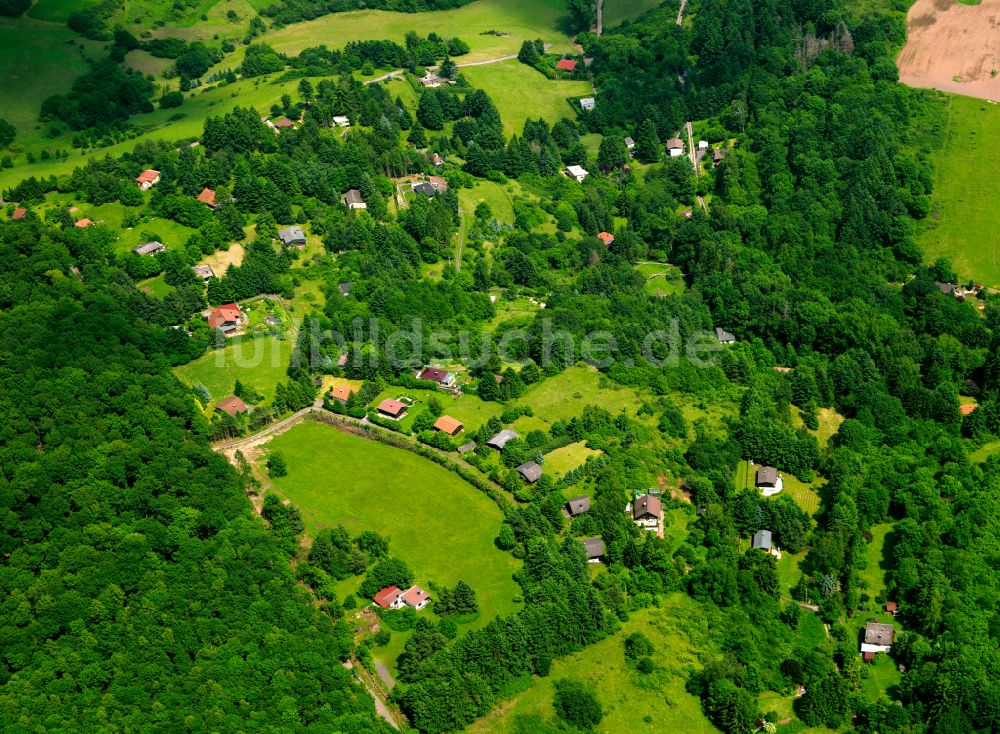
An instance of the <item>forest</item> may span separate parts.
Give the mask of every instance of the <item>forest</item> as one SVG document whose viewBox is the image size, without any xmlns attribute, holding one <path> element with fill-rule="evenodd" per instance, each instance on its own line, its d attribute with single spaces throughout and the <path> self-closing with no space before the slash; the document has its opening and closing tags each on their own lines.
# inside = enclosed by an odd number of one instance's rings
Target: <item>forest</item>
<svg viewBox="0 0 1000 734">
<path fill-rule="evenodd" d="M 324 530 L 305 551 L 299 511 L 266 494 L 259 518 L 246 497 L 255 490 L 247 466 L 231 466 L 209 441 L 248 432 L 313 402 L 325 377 L 360 381 L 357 395 L 328 409 L 358 418 L 388 385 L 427 390 L 412 372 L 439 355 L 414 352 L 393 359 L 371 332 L 341 343 L 358 322 L 447 334 L 437 347 L 457 354 L 462 332 L 473 337 L 468 380 L 498 415 L 466 428 L 482 444 L 464 459 L 505 514 L 495 545 L 520 560 L 521 609 L 458 635 L 449 616 L 475 608 L 465 587 L 446 593 L 438 622 L 419 620 L 400 658 L 392 701 L 422 733 L 462 730 L 550 671 L 554 662 L 617 633 L 632 615 L 680 592 L 719 613 L 717 638 L 684 680 L 710 722 L 727 734 L 749 734 L 779 718 L 759 701 L 769 691 L 795 697 L 794 714 L 803 725 L 884 734 L 991 732 L 1000 727 L 1000 455 L 971 456 L 1000 437 L 1000 301 L 988 294 L 959 301 L 939 286 L 971 280 L 944 259 L 927 265 L 913 238 L 915 222 L 929 215 L 932 171 L 916 122 L 932 100 L 897 83 L 893 57 L 904 32 L 893 16 L 856 16 L 841 0 L 699 0 L 682 28 L 670 3 L 616 29 L 580 34 L 598 90 L 596 106 L 554 123 L 532 119 L 508 139 L 495 101 L 453 71 L 457 84 L 424 90 L 410 74 L 411 105 L 388 84 L 363 84 L 350 74 L 366 60 L 413 66 L 460 52 L 455 39 L 424 38 L 309 49 L 290 59 L 254 43 L 240 74 L 289 70 L 301 82 L 269 112 L 302 122 L 276 136 L 263 111 L 244 107 L 206 118 L 199 141 L 143 141 L 123 156 L 95 158 L 59 179 L 27 178 L 9 191 L 0 232 L 0 380 L 5 420 L 0 448 L 0 713 L 9 732 L 122 730 L 389 731 L 370 699 L 339 662 L 369 657 L 376 640 L 355 639 L 350 616 L 379 584 L 413 579 L 374 538 Z M 181 384 L 170 370 L 221 347 L 200 314 L 206 307 L 268 294 L 291 300 L 308 275 L 320 284 L 273 400 L 238 382 L 237 394 L 260 409 L 249 418 L 203 411 L 203 392 Z M 593 404 L 515 440 L 496 464 L 483 440 L 531 411 L 518 399 L 573 367 L 589 333 L 610 333 L 616 346 L 600 377 L 643 396 L 633 411 Z M 78 129 L 106 123 L 86 101 L 91 94 L 112 94 L 120 121 L 150 102 L 142 77 L 96 72 L 78 81 L 80 95 L 51 99 L 44 112 Z M 90 206 L 121 206 L 135 227 L 152 218 L 184 227 L 187 239 L 150 258 L 123 251 L 111 226 L 76 227 L 68 197 Z M 858 625 L 892 600 L 899 605 L 891 660 L 899 683 L 871 694 L 871 674 L 858 653 Z M 640 529 L 622 509 L 660 476 L 674 481 L 684 497 L 662 496 L 667 510 L 692 516 L 676 543 Z M 736 337 L 711 366 L 644 352 L 643 335 L 672 324 L 684 343 L 719 326 Z M 551 718 L 531 716 L 516 725 L 526 734 L 600 722 L 592 691 L 560 680 Z M 798 483 L 824 482 L 813 514 L 787 494 L 768 499 L 734 480 L 746 461 L 770 464 Z M 529 486 L 514 470 L 519 462 L 582 441 L 602 457 Z M 725 156 L 699 171 L 662 148 L 691 119 Z M 776 557 L 749 547 L 748 537 L 766 528 L 785 552 L 800 555 L 793 587 L 782 591 Z M 654 297 L 636 267 L 650 261 L 670 263 L 684 273 L 681 292 Z M 243 260 L 203 285 L 190 268 L 243 239 Z M 512 187 L 510 222 L 485 203 L 462 204 L 478 182 Z M 354 3 L 282 3 L 263 10 L 277 22 L 293 22 Z M 490 296 L 500 291 L 545 300 L 545 309 L 507 318 Z M 429 458 L 457 447 L 418 417 L 413 430 Z M 429 197 L 399 195 L 402 179 L 439 176 L 448 186 Z M 625 644 L 640 681 L 657 674 L 642 638 Z M 884 583 L 874 589 L 869 547 L 887 525 Z M 277 245 L 279 228 L 306 225 L 316 251 Z M 516 331 L 524 334 L 514 366 L 484 352 Z M 593 573 L 579 539 L 601 537 L 606 561 Z M 820 643 L 802 637 L 803 617 L 814 614 L 830 630 Z M 593 499 L 590 512 L 570 521 L 561 509 L 580 492 Z M 138 192 L 134 177 L 152 167 L 162 178 L 149 192 Z M 550 352 L 543 336 L 554 327 L 573 349 Z M 158 298 L 139 283 L 161 275 L 170 290 Z M 386 8 L 415 11 L 459 4 L 385 3 Z M 560 174 L 570 164 L 592 171 L 582 184 Z M 360 594 L 336 593 L 333 582 L 356 577 Z M 364 197 L 363 212 L 341 204 L 349 189 Z M 820 442 L 820 417 L 843 418 Z M 195 199 L 206 187 L 216 192 L 211 209 Z M 466 238 L 459 269 L 450 243 Z M 332 119 L 343 114 L 353 125 L 341 133 Z"/>
</svg>

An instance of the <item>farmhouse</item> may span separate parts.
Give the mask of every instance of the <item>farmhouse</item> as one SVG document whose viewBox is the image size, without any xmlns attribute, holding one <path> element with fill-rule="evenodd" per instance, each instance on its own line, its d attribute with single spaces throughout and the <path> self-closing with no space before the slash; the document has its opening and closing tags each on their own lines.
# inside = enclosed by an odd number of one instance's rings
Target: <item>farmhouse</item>
<svg viewBox="0 0 1000 734">
<path fill-rule="evenodd" d="M 227 414 L 234 418 L 238 414 L 244 414 L 250 412 L 250 409 L 238 396 L 232 395 L 223 400 L 216 406 L 216 410 Z"/>
<path fill-rule="evenodd" d="M 353 393 L 358 391 L 357 390 L 346 384 L 343 384 L 333 387 L 330 393 L 331 398 L 345 404 Z"/>
<path fill-rule="evenodd" d="M 347 191 L 343 198 L 343 202 L 347 208 L 352 210 L 359 209 L 367 209 L 367 205 L 358 189 L 352 189 Z"/>
<path fill-rule="evenodd" d="M 133 253 L 141 256 L 149 255 L 150 256 L 163 252 L 166 248 L 163 244 L 157 241 L 152 241 L 139 245 L 131 250 Z"/>
<path fill-rule="evenodd" d="M 575 60 L 569 59 L 563 59 L 559 60 L 556 64 L 556 69 L 569 72 L 573 72 L 579 63 Z"/>
<path fill-rule="evenodd" d="M 396 400 L 390 399 L 385 399 L 377 406 L 377 411 L 381 416 L 395 420 L 401 420 L 406 414 L 409 408 L 406 404 Z"/>
<path fill-rule="evenodd" d="M 279 230 L 278 234 L 281 241 L 285 246 L 302 246 L 306 244 L 306 238 L 301 227 L 296 225 Z"/>
<path fill-rule="evenodd" d="M 683 155 L 684 151 L 684 144 L 682 140 L 678 138 L 671 138 L 666 142 L 666 147 L 670 157 L 677 157 Z"/>
<path fill-rule="evenodd" d="M 589 174 L 587 170 L 577 165 L 569 165 L 566 170 L 566 175 L 574 179 L 579 183 L 582 183 Z"/>
<path fill-rule="evenodd" d="M 464 429 L 464 425 L 456 419 L 446 415 L 442 415 L 433 425 L 433 429 L 447 434 L 453 437 Z"/>
<path fill-rule="evenodd" d="M 736 342 L 736 336 L 720 327 L 716 327 L 715 330 L 716 336 L 720 344 L 732 344 Z"/>
<path fill-rule="evenodd" d="M 216 203 L 216 192 L 212 189 L 205 187 L 198 196 L 197 200 L 214 210 L 218 209 L 219 207 Z"/>
<path fill-rule="evenodd" d="M 529 483 L 534 483 L 542 476 L 542 467 L 533 461 L 528 461 L 518 466 L 515 470 L 521 475 L 523 479 Z"/>
<path fill-rule="evenodd" d="M 518 434 L 512 430 L 508 429 L 504 429 L 491 438 L 486 443 L 486 445 L 499 451 L 502 451 L 508 442 L 513 439 L 519 438 Z"/>
<path fill-rule="evenodd" d="M 591 506 L 590 498 L 586 496 L 581 496 L 570 499 L 566 504 L 566 510 L 569 517 L 573 518 L 581 515 L 589 511 Z"/>
<path fill-rule="evenodd" d="M 18 221 L 24 218 L 26 214 L 26 208 L 20 207 L 13 212 L 12 217 L 12 221 Z"/>
<path fill-rule="evenodd" d="M 591 97 L 580 98 L 579 102 L 582 109 L 587 111 L 595 109 L 595 98 Z"/>
<path fill-rule="evenodd" d="M 92 226 L 93 222 L 88 218 L 83 218 L 76 221 L 74 225 L 77 228 L 86 228 Z"/>
<path fill-rule="evenodd" d="M 763 496 L 771 496 L 780 492 L 783 487 L 783 482 L 782 477 L 778 475 L 776 467 L 771 466 L 762 466 L 757 469 L 755 486 L 762 491 Z"/>
<path fill-rule="evenodd" d="M 430 599 L 426 591 L 419 587 L 415 586 L 411 586 L 402 596 L 402 601 L 408 606 L 416 610 L 422 609 L 429 603 Z"/>
<path fill-rule="evenodd" d="M 152 169 L 146 169 L 138 176 L 135 179 L 140 190 L 145 191 L 160 181 L 160 172 Z"/>
<path fill-rule="evenodd" d="M 242 314 L 238 304 L 230 303 L 215 308 L 210 311 L 207 318 L 210 329 L 219 329 L 226 333 L 233 331 L 238 327 Z"/>
<path fill-rule="evenodd" d="M 598 538 L 592 538 L 579 541 L 584 549 L 589 563 L 599 563 L 605 554 L 605 548 L 602 539 Z"/>
<path fill-rule="evenodd" d="M 607 232 L 600 232 L 597 236 L 603 243 L 605 247 L 609 247 L 615 240 L 615 236 Z"/>
<path fill-rule="evenodd" d="M 415 375 L 419 379 L 434 382 L 445 387 L 450 387 L 455 383 L 456 377 L 453 373 L 437 368 L 426 367 Z"/>
<path fill-rule="evenodd" d="M 386 609 L 400 609 L 403 605 L 403 592 L 397 586 L 390 586 L 382 589 L 374 595 L 373 600 L 380 607 Z"/>
<path fill-rule="evenodd" d="M 647 529 L 654 530 L 658 529 L 662 513 L 662 504 L 659 498 L 649 494 L 645 494 L 634 500 L 630 508 L 633 521 L 637 526 Z"/>
<path fill-rule="evenodd" d="M 865 632 L 863 641 L 860 646 L 860 650 L 866 662 L 870 662 L 878 652 L 888 652 L 893 644 L 894 630 L 893 625 L 875 622 L 871 622 L 866 624 Z"/>
<path fill-rule="evenodd" d="M 204 281 L 216 276 L 210 265 L 197 265 L 192 268 L 194 273 Z"/>
<path fill-rule="evenodd" d="M 759 530 L 752 536 L 752 548 L 770 551 L 772 544 L 772 533 L 768 530 Z"/>
</svg>

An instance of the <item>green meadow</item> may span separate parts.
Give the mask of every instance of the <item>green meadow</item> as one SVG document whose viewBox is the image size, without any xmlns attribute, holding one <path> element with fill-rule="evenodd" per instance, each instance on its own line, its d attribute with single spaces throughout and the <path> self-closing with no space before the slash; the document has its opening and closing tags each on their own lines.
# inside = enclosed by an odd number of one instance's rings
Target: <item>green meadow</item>
<svg viewBox="0 0 1000 734">
<path fill-rule="evenodd" d="M 583 465 L 589 457 L 601 455 L 601 451 L 587 447 L 585 441 L 579 441 L 544 454 L 544 468 L 546 473 L 556 477 L 561 477 L 570 471 Z"/>
<path fill-rule="evenodd" d="M 532 406 L 535 417 L 550 423 L 559 420 L 567 420 L 582 413 L 584 407 L 588 405 L 598 406 L 615 414 L 625 409 L 633 417 L 643 401 L 635 390 L 619 386 L 590 366 L 574 366 L 555 377 L 546 379 L 527 388 L 515 404 Z"/>
<path fill-rule="evenodd" d="M 713 646 L 711 629 L 714 613 L 679 593 L 665 598 L 659 608 L 649 608 L 633 613 L 618 633 L 582 651 L 554 661 L 548 677 L 532 679 L 529 687 L 495 712 L 479 720 L 467 730 L 473 734 L 508 734 L 531 731 L 532 721 L 554 719 L 553 701 L 555 681 L 564 678 L 584 680 L 596 693 L 605 714 L 596 731 L 637 733 L 680 732 L 687 734 L 713 734 L 717 731 L 703 715 L 699 699 L 685 690 L 689 667 L 700 667 L 698 653 Z M 623 638 L 634 631 L 643 631 L 655 648 L 653 659 L 659 668 L 652 673 L 641 675 L 625 664 Z"/>
<path fill-rule="evenodd" d="M 637 265 L 636 269 L 644 279 L 646 292 L 653 296 L 681 295 L 684 290 L 684 280 L 680 269 L 667 263 L 659 263 L 647 262 Z"/>
<path fill-rule="evenodd" d="M 935 171 L 931 213 L 918 228 L 918 241 L 926 261 L 932 262 L 940 256 L 950 259 L 962 282 L 970 280 L 1000 288 L 1000 213 L 990 198 L 995 186 L 995 172 L 1000 169 L 1000 146 L 995 145 L 1000 132 L 1000 106 L 983 100 L 948 94 L 940 94 L 946 118 L 942 130 L 938 131 L 930 148 Z"/>
<path fill-rule="evenodd" d="M 471 86 L 482 89 L 488 93 L 499 110 L 507 135 L 520 134 L 527 119 L 543 118 L 551 124 L 565 117 L 574 119 L 577 108 L 568 98 L 593 95 L 590 83 L 585 81 L 574 81 L 550 80 L 534 69 L 514 60 L 492 64 L 465 68 L 461 70 Z"/>
<path fill-rule="evenodd" d="M 873 537 L 871 543 L 866 544 L 866 555 L 867 567 L 860 575 L 867 588 L 867 592 L 873 599 L 883 593 L 886 587 L 886 574 L 891 568 L 891 562 L 887 554 L 886 539 L 893 529 L 893 525 L 888 523 L 874 525 L 870 530 Z"/>
<path fill-rule="evenodd" d="M 648 11 L 661 5 L 662 0 L 605 0 L 603 4 L 603 20 L 605 28 L 612 28 L 625 21 L 635 20 Z"/>
<path fill-rule="evenodd" d="M 448 470 L 409 451 L 349 434 L 324 424 L 306 421 L 272 440 L 266 447 L 270 452 L 281 452 L 288 464 L 288 475 L 274 480 L 274 491 L 291 501 L 301 510 L 308 534 L 342 523 L 353 535 L 368 529 L 390 537 L 390 553 L 410 564 L 418 583 L 426 588 L 432 583 L 452 586 L 462 578 L 475 588 L 481 609 L 480 623 L 517 611 L 520 589 L 511 577 L 519 565 L 512 556 L 497 549 L 493 542 L 504 518 L 499 508 L 486 496 Z"/>
<path fill-rule="evenodd" d="M 291 357 L 293 342 L 290 338 L 281 339 L 271 336 L 254 338 L 234 337 L 223 349 L 210 351 L 190 363 L 174 368 L 174 372 L 180 380 L 192 386 L 204 385 L 210 393 L 212 406 L 232 394 L 236 379 L 249 384 L 269 402 L 273 399 L 277 383 L 287 379 L 286 371 Z"/>
</svg>

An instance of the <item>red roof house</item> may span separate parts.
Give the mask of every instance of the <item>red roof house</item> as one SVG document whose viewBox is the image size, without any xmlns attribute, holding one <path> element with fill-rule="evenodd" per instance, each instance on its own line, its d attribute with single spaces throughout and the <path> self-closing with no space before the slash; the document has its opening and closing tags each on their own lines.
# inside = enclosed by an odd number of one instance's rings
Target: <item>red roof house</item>
<svg viewBox="0 0 1000 734">
<path fill-rule="evenodd" d="M 968 415 L 975 411 L 979 406 L 975 403 L 968 403 L 960 405 L 960 411 L 962 415 Z"/>
<path fill-rule="evenodd" d="M 560 59 L 556 64 L 557 69 L 565 71 L 570 72 L 574 71 L 578 63 L 577 61 L 570 59 Z"/>
<path fill-rule="evenodd" d="M 205 204 L 210 207 L 214 208 L 216 205 L 216 199 L 215 201 L 216 194 L 214 190 L 206 187 L 197 197 L 198 201 Z"/>
<path fill-rule="evenodd" d="M 402 600 L 403 592 L 395 586 L 389 586 L 379 591 L 373 598 L 374 602 L 381 607 L 387 609 L 398 609 L 402 604 Z"/>
<path fill-rule="evenodd" d="M 74 226 L 77 228 L 85 228 L 89 227 L 94 223 L 88 218 L 83 218 L 77 221 L 76 221 Z"/>
<path fill-rule="evenodd" d="M 331 397 L 336 400 L 340 401 L 342 403 L 346 403 L 352 393 L 357 391 L 348 385 L 342 384 L 334 387 L 331 391 Z"/>
<path fill-rule="evenodd" d="M 22 219 L 26 214 L 26 208 L 16 208 L 12 215 L 12 220 L 15 221 Z"/>
<path fill-rule="evenodd" d="M 407 605 L 417 610 L 422 609 L 430 600 L 426 591 L 416 586 L 411 586 L 402 596 L 402 601 Z"/>
<path fill-rule="evenodd" d="M 455 374 L 442 369 L 426 367 L 416 375 L 418 379 L 430 381 L 449 387 L 455 382 Z"/>
<path fill-rule="evenodd" d="M 406 413 L 408 409 L 407 405 L 399 401 L 391 399 L 386 399 L 381 402 L 377 408 L 378 413 L 385 417 L 400 420 Z"/>
<path fill-rule="evenodd" d="M 135 179 L 140 189 L 145 190 L 159 182 L 160 178 L 160 172 L 152 169 L 146 169 Z"/>
<path fill-rule="evenodd" d="M 596 237 L 601 240 L 605 246 L 605 247 L 609 247 L 615 240 L 615 236 L 607 232 L 600 232 Z"/>
<path fill-rule="evenodd" d="M 464 429 L 464 425 L 456 419 L 447 415 L 443 415 L 434 423 L 433 427 L 435 430 L 443 432 L 449 435 L 453 436 L 460 432 Z"/>
<path fill-rule="evenodd" d="M 208 324 L 211 329 L 221 329 L 224 331 L 229 331 L 236 328 L 241 315 L 240 307 L 234 303 L 229 304 L 225 304 L 213 309 L 209 314 L 208 319 Z"/>
<path fill-rule="evenodd" d="M 238 414 L 247 413 L 251 410 L 242 400 L 234 395 L 222 400 L 215 409 L 234 417 Z"/>
</svg>

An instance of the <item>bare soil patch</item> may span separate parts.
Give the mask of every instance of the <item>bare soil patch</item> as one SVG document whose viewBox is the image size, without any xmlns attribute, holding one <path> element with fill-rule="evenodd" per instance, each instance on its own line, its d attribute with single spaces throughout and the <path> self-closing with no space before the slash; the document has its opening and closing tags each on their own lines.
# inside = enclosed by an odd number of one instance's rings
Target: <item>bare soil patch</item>
<svg viewBox="0 0 1000 734">
<path fill-rule="evenodd" d="M 967 5 L 951 0 L 916 0 L 907 16 L 908 39 L 897 59 L 901 81 L 909 86 L 934 89 L 993 101 L 1000 100 L 1000 0 L 983 0 L 978 6 Z"/>
<path fill-rule="evenodd" d="M 245 251 L 242 244 L 231 244 L 228 250 L 221 250 L 214 253 L 203 260 L 200 264 L 211 266 L 216 276 L 221 277 L 231 265 L 239 266 L 244 259 Z"/>
</svg>

